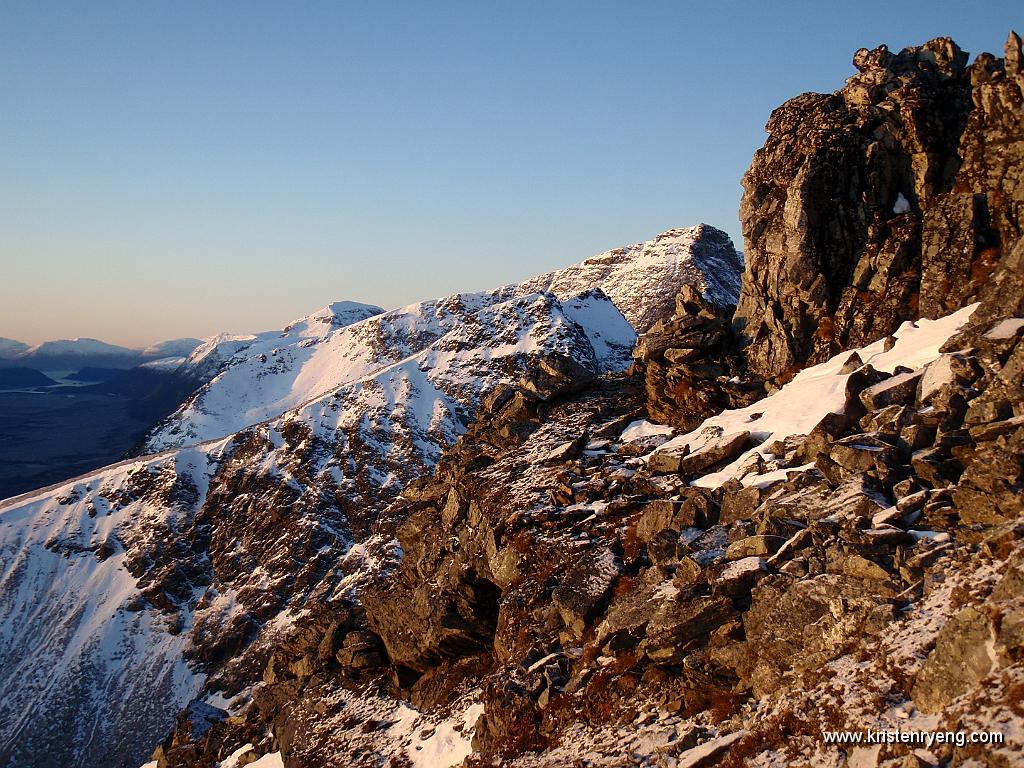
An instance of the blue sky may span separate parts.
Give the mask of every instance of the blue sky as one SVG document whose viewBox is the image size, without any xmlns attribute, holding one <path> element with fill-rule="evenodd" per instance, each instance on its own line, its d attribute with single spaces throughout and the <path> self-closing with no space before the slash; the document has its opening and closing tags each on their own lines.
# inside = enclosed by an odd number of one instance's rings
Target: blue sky
<svg viewBox="0 0 1024 768">
<path fill-rule="evenodd" d="M 117 343 L 140 344 L 170 337 L 268 329 L 341 298 L 393 306 L 438 295 L 493 287 L 702 220 L 729 231 L 741 248 L 737 211 L 742 173 L 764 139 L 763 126 L 772 108 L 803 90 L 835 91 L 852 72 L 852 52 L 886 42 L 894 50 L 948 33 L 966 50 L 1000 52 L 1009 28 L 1024 28 L 1020 2 L 755 3 L 619 2 L 306 2 L 0 2 L 0 264 L 0 334 L 32 343 L 55 337 L 91 336 Z"/>
</svg>

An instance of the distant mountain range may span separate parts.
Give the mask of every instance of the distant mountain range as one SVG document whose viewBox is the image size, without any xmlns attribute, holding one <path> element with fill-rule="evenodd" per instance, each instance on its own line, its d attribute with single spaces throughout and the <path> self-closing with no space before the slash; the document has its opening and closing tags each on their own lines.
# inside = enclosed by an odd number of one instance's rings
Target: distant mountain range
<svg viewBox="0 0 1024 768">
<path fill-rule="evenodd" d="M 47 372 L 54 371 L 78 370 L 84 367 L 127 369 L 159 359 L 175 357 L 186 357 L 202 343 L 200 339 L 184 338 L 163 341 L 141 349 L 124 347 L 89 338 L 52 340 L 33 346 L 8 338 L 0 338 L 0 367 L 24 367 Z"/>
</svg>

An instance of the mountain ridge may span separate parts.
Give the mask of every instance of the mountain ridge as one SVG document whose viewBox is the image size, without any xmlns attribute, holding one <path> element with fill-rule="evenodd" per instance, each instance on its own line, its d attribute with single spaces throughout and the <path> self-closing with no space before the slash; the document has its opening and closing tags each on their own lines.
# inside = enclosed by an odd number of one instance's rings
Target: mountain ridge
<svg viewBox="0 0 1024 768">
<path fill-rule="evenodd" d="M 248 383 L 260 379 L 281 379 L 287 392 L 258 401 L 248 421 L 255 423 L 297 405 L 361 373 L 360 363 L 354 359 L 351 370 L 336 367 L 332 372 L 324 359 L 337 360 L 333 348 L 347 349 L 351 336 L 361 332 L 361 312 L 340 318 L 332 313 L 337 303 L 290 324 L 278 335 L 274 331 L 254 336 L 217 337 L 196 349 L 184 368 L 201 369 L 209 379 L 187 404 L 152 433 L 142 450 L 155 451 L 192 440 L 206 440 L 244 428 L 247 420 L 235 406 L 253 396 Z M 489 292 L 462 295 L 469 301 L 499 301 L 506 297 L 548 292 L 565 299 L 599 285 L 621 312 L 643 328 L 673 308 L 677 286 L 689 281 L 720 303 L 737 300 L 742 263 L 726 234 L 704 224 L 667 231 L 648 241 L 609 251 L 574 265 Z M 375 314 L 397 319 L 406 314 L 418 315 L 430 301 Z M 227 423 L 204 430 L 200 423 L 218 419 Z M 275 362 L 267 363 L 268 354 Z"/>
<path fill-rule="evenodd" d="M 45 694 L 34 702 L 47 724 L 19 721 L 25 728 L 2 734 L 0 754 L 13 761 L 47 741 L 54 761 L 98 759 L 74 738 L 52 741 L 70 716 L 101 724 L 105 753 L 144 756 L 153 745 L 138 741 L 162 716 L 166 723 L 201 690 L 208 670 L 216 670 L 225 687 L 260 660 L 297 611 L 330 583 L 365 580 L 374 568 L 362 559 L 368 540 L 387 550 L 386 541 L 375 534 L 376 512 L 396 497 L 406 480 L 434 465 L 444 447 L 457 439 L 476 410 L 501 391 L 526 387 L 527 397 L 542 401 L 630 365 L 635 333 L 606 294 L 595 288 L 563 297 L 510 286 L 484 294 L 461 294 L 380 314 L 355 306 L 365 317 L 351 317 L 352 304 L 334 304 L 277 332 L 243 337 L 220 337 L 195 350 L 186 365 L 216 367 L 211 383 L 233 376 L 250 385 L 286 377 L 271 404 L 297 391 L 295 398 L 207 436 L 195 434 L 159 453 L 126 461 L 75 480 L 0 503 L 0 549 L 11 559 L 0 579 L 0 591 L 15 596 L 23 630 L 0 644 L 8 674 L 30 681 L 43 674 L 21 644 L 31 637 L 47 637 L 54 654 L 44 674 L 58 680 L 79 666 L 124 687 L 126 698 L 135 703 L 161 658 L 177 679 L 160 706 L 149 705 L 145 716 L 134 713 L 133 703 L 89 699 L 97 709 L 71 714 L 70 699 Z M 120 618 L 121 638 L 136 648 L 117 662 L 86 652 L 107 610 Z M 75 578 L 113 584 L 110 600 L 76 611 L 52 595 L 77 593 Z M 335 365 L 349 349 L 349 377 L 306 368 L 307 381 L 290 377 L 324 348 Z M 75 627 L 83 639 L 64 647 L 57 626 Z M 292 532 L 290 542 L 275 546 L 274 528 L 284 525 Z M 247 547 L 240 549 L 238 521 L 248 520 Z M 272 586 L 287 577 L 293 597 L 285 598 Z M 60 606 L 50 618 L 31 607 L 47 603 Z M 61 562 L 78 563 L 82 577 L 68 576 Z M 17 523 L 25 514 L 36 520 L 30 532 Z M 25 701 L 16 696 L 2 707 L 19 708 Z M 65 609 L 75 618 L 52 624 Z"/>
</svg>

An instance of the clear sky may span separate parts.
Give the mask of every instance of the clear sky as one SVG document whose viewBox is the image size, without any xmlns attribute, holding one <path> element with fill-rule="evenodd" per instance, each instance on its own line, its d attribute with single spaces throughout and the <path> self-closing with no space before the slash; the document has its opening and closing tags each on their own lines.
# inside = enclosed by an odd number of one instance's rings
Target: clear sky
<svg viewBox="0 0 1024 768">
<path fill-rule="evenodd" d="M 1024 28 L 1024 7 L 1019 0 L 968 2 L 583 2 L 201 2 L 0 0 L 0 335 L 30 342 L 84 335 L 133 346 L 172 337 L 272 329 L 337 299 L 359 300 L 391 307 L 447 293 L 484 289 L 542 272 L 671 228 L 705 221 L 728 231 L 741 247 L 737 213 L 740 177 L 764 139 L 763 126 L 772 108 L 804 90 L 833 91 L 852 73 L 851 54 L 884 42 L 894 49 L 950 33 L 965 50 L 1000 52 L 1010 27 Z"/>
</svg>

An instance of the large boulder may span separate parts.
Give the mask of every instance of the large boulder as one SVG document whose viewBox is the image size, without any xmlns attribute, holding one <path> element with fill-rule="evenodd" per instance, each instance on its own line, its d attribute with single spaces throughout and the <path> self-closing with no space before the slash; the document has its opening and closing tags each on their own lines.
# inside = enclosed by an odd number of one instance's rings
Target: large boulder
<svg viewBox="0 0 1024 768">
<path fill-rule="evenodd" d="M 595 614 L 609 593 L 620 572 L 621 566 L 619 559 L 610 548 L 600 547 L 587 553 L 571 567 L 561 583 L 552 593 L 552 601 L 559 612 L 567 628 L 577 637 L 582 636 L 588 622 Z"/>
<path fill-rule="evenodd" d="M 940 632 L 933 649 L 917 677 L 912 693 L 917 708 L 926 713 L 938 712 L 989 675 L 996 663 L 990 648 L 993 643 L 993 634 L 988 617 L 975 608 L 969 607 L 962 610 L 948 621 Z"/>
<path fill-rule="evenodd" d="M 676 313 L 670 317 L 660 320 L 638 339 L 634 352 L 638 370 L 644 373 L 648 412 L 653 419 L 685 429 L 692 429 L 710 413 L 746 405 L 760 394 L 760 389 L 735 375 L 740 366 L 735 355 L 735 341 L 730 322 L 733 308 L 715 305 L 706 300 L 696 288 L 685 284 L 676 297 Z"/>
<path fill-rule="evenodd" d="M 754 588 L 750 610 L 742 617 L 747 640 L 747 662 L 738 670 L 744 683 L 750 686 L 756 695 L 766 695 L 777 689 L 785 674 L 791 670 L 799 674 L 817 674 L 828 662 L 844 653 L 865 634 L 877 631 L 892 619 L 892 609 L 881 596 L 868 590 L 860 579 L 834 574 L 824 574 L 814 578 L 793 582 L 789 577 L 777 576 L 765 578 Z"/>
</svg>

